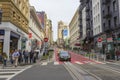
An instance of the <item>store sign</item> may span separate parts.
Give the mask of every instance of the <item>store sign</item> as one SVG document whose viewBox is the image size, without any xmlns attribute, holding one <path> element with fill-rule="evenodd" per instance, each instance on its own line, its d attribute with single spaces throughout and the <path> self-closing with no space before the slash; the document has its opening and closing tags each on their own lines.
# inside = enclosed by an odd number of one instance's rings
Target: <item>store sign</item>
<svg viewBox="0 0 120 80">
<path fill-rule="evenodd" d="M 4 35 L 5 31 L 4 30 L 0 30 L 0 35 Z"/>
<path fill-rule="evenodd" d="M 97 44 L 100 49 L 102 46 L 102 42 L 98 42 L 98 44 Z"/>
<path fill-rule="evenodd" d="M 113 39 L 111 38 L 107 38 L 107 42 L 113 42 Z"/>
<path fill-rule="evenodd" d="M 32 33 L 29 33 L 29 38 L 32 38 Z"/>
</svg>

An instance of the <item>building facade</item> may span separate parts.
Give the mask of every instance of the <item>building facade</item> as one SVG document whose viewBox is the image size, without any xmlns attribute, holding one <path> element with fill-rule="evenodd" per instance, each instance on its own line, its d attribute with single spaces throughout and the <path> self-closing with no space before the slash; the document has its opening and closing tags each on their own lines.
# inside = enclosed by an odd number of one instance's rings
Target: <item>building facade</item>
<svg viewBox="0 0 120 80">
<path fill-rule="evenodd" d="M 64 37 L 63 33 L 64 29 L 67 29 L 67 25 L 62 21 L 59 21 L 58 24 L 58 32 L 57 36 L 58 34 L 58 38 L 57 42 L 58 46 L 63 48 L 64 46 Z"/>
<path fill-rule="evenodd" d="M 70 46 L 72 49 L 76 48 L 80 48 L 80 44 L 79 35 L 79 26 L 78 28 L 79 24 L 79 20 L 78 22 L 79 14 L 78 9 L 77 9 L 70 23 L 69 24 L 69 28 L 70 38 L 69 36 L 70 40 Z"/>
<path fill-rule="evenodd" d="M 106 0 L 102 0 L 101 3 L 102 7 L 101 8 L 102 12 L 101 10 L 102 20 L 102 31 L 104 36 L 102 37 L 103 39 L 103 48 L 104 46 L 103 51 L 103 53 L 108 53 L 111 55 L 109 56 L 113 56 L 110 58 L 114 58 L 115 54 L 115 49 L 120 49 L 120 39 L 119 41 L 120 35 L 120 14 L 119 16 L 120 12 L 120 1 L 118 0 L 108 0 L 110 1 Z"/>
<path fill-rule="evenodd" d="M 89 49 L 93 47 L 93 41 L 94 43 L 93 36 L 93 24 L 92 9 L 92 0 L 80 0 L 80 4 L 81 3 L 79 7 L 79 26 L 80 30 L 79 28 L 80 32 L 80 39 L 81 49 L 87 50 L 91 50 Z M 89 48 L 88 46 L 89 44 Z"/>
<path fill-rule="evenodd" d="M 118 0 L 80 0 L 80 4 L 81 3 L 79 7 L 79 23 L 80 33 L 80 37 L 83 42 L 84 43 L 88 45 L 87 43 L 90 43 L 90 47 L 95 50 L 98 52 L 105 54 L 107 54 L 105 55 L 111 59 L 114 59 L 115 57 L 115 51 L 116 49 L 120 49 L 120 15 L 119 17 L 120 11 L 120 1 Z M 85 15 L 86 17 L 86 24 L 84 20 L 85 19 Z M 84 35 L 86 32 L 86 36 Z M 92 47 L 92 45 L 94 45 L 93 48 Z M 86 13 L 85 11 L 86 9 Z"/>
<path fill-rule="evenodd" d="M 103 30 L 102 32 L 102 14 L 100 13 L 102 13 L 101 9 L 102 5 L 101 4 L 101 0 L 95 0 L 97 1 L 92 0 L 92 6 L 93 20 L 93 30 L 94 42 L 94 46 L 96 46 L 95 49 L 97 51 L 101 51 L 99 49 L 103 48 L 102 47 L 102 43 L 100 43 L 99 44 L 98 39 L 101 38 Z"/>
<path fill-rule="evenodd" d="M 45 26 L 46 30 L 45 28 L 46 36 L 48 39 L 48 43 L 50 47 L 53 43 L 52 28 L 52 21 L 48 19 L 46 23 L 46 28 Z"/>
<path fill-rule="evenodd" d="M 44 31 L 41 25 L 41 23 L 36 13 L 36 11 L 34 7 L 32 6 L 30 6 L 30 18 L 29 31 L 29 42 L 28 46 L 29 44 L 28 50 L 31 51 L 29 50 L 41 49 L 42 42 L 44 39 L 44 32 L 43 34 Z"/>
<path fill-rule="evenodd" d="M 0 25 L 0 53 L 5 52 L 6 52 L 8 56 L 12 55 L 9 53 L 13 53 L 13 50 L 16 49 L 22 49 L 22 48 L 26 49 L 27 46 L 25 46 L 27 43 L 28 38 L 28 34 L 29 30 L 28 32 L 29 18 L 29 10 L 30 12 L 29 5 L 29 0 L 0 0 L 0 5 L 1 5 L 0 7 L 3 13 L 2 16 L 2 23 Z M 24 44 L 24 46 L 21 45 Z"/>
</svg>

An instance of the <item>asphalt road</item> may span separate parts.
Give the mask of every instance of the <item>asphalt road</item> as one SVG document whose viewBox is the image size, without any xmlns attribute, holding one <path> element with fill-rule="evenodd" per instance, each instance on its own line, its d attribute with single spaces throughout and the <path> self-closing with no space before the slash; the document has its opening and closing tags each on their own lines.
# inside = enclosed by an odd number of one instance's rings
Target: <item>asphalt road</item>
<svg viewBox="0 0 120 80">
<path fill-rule="evenodd" d="M 61 65 L 55 65 L 52 63 L 50 63 L 46 65 L 39 65 L 41 64 L 36 65 L 31 68 L 26 70 L 18 75 L 12 78 L 11 80 L 73 80 L 69 73 L 68 72 L 61 63 Z"/>
</svg>

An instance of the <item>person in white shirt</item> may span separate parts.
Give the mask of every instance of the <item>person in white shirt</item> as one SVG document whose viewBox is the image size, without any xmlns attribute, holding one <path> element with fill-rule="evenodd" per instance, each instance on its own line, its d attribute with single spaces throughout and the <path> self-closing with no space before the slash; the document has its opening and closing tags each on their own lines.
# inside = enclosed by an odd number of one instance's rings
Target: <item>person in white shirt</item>
<svg viewBox="0 0 120 80">
<path fill-rule="evenodd" d="M 13 52 L 12 57 L 13 58 L 15 67 L 19 66 L 18 65 L 18 59 L 20 54 L 19 53 L 17 49 Z"/>
</svg>

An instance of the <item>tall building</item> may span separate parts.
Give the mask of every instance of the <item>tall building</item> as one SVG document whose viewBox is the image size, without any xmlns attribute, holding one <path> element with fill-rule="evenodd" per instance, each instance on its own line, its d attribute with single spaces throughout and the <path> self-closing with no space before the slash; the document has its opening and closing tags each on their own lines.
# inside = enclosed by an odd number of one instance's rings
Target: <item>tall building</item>
<svg viewBox="0 0 120 80">
<path fill-rule="evenodd" d="M 80 0 L 80 4 L 81 3 L 79 7 L 79 26 L 80 30 L 79 28 L 80 32 L 80 41 L 82 48 L 82 49 L 86 50 L 90 50 L 90 48 L 93 48 L 93 42 L 94 44 L 93 35 L 93 23 L 92 8 L 92 0 Z M 88 45 L 89 43 L 89 47 Z"/>
<path fill-rule="evenodd" d="M 107 58 L 109 55 L 109 58 L 114 59 L 115 57 L 115 51 L 116 49 L 120 49 L 120 15 L 119 17 L 120 11 L 120 0 L 80 0 L 81 3 L 79 7 L 79 24 L 81 41 L 82 40 L 84 41 L 82 42 L 88 45 L 87 43 L 91 43 L 89 44 L 91 45 L 87 47 L 90 47 L 96 51 L 107 55 Z M 85 26 L 85 21 L 84 19 L 86 15 L 86 24 Z M 84 10 L 86 7 L 86 13 Z M 84 35 L 86 32 L 86 38 Z M 94 47 L 91 46 L 94 44 Z M 93 39 L 94 37 L 94 41 Z"/>
<path fill-rule="evenodd" d="M 43 29 L 40 21 L 36 13 L 36 11 L 34 7 L 32 6 L 30 6 L 30 18 L 29 22 L 30 20 L 29 25 L 29 47 L 28 45 L 27 50 L 31 51 L 30 50 L 40 49 L 42 44 L 42 42 L 44 39 L 44 29 Z"/>
<path fill-rule="evenodd" d="M 120 14 L 119 16 L 120 12 L 120 0 L 102 0 L 101 3 L 101 7 L 102 5 L 101 10 L 102 10 L 101 12 L 102 18 L 101 16 L 102 20 L 101 19 L 102 23 L 102 30 L 103 34 L 101 36 L 103 40 L 103 47 L 104 47 L 103 51 L 105 51 L 102 53 L 106 53 L 105 52 L 106 49 L 108 53 L 109 52 L 111 56 L 114 56 L 115 55 L 114 51 L 116 47 L 117 48 L 120 49 L 120 38 L 119 40 L 120 36 Z"/>
<path fill-rule="evenodd" d="M 58 24 L 58 34 L 57 34 L 58 36 L 57 45 L 58 43 L 59 47 L 63 47 L 64 45 L 64 37 L 63 33 L 65 29 L 68 29 L 68 27 L 63 21 L 59 21 Z"/>
<path fill-rule="evenodd" d="M 69 45 L 72 49 L 76 48 L 80 48 L 80 44 L 79 35 L 80 37 L 79 32 L 79 20 L 78 22 L 79 14 L 78 9 L 77 9 L 70 23 L 69 24 L 70 39 L 70 43 Z"/>
<path fill-rule="evenodd" d="M 1 4 L 0 8 L 2 11 L 3 12 L 2 17 L 2 23 L 0 25 L 0 53 L 5 52 L 6 52 L 9 57 L 10 53 L 12 53 L 14 49 L 21 49 L 23 46 L 20 44 L 25 44 L 26 46 L 26 42 L 28 38 L 28 33 L 29 17 L 29 11 L 30 13 L 29 4 L 29 0 L 0 0 L 0 6 Z M 26 47 L 25 45 L 24 47 Z"/>
<path fill-rule="evenodd" d="M 37 16 L 38 16 L 41 23 L 42 28 L 44 29 L 45 27 L 45 21 L 46 13 L 44 11 L 38 12 L 37 10 L 36 14 L 37 12 Z"/>
<path fill-rule="evenodd" d="M 102 16 L 101 12 L 102 14 L 101 7 L 102 9 L 101 1 L 103 0 L 95 0 L 97 1 L 92 0 L 92 5 L 93 19 L 93 30 L 94 42 L 94 46 L 97 46 L 95 48 L 96 52 L 98 50 L 99 52 L 100 47 L 101 47 L 103 46 L 98 46 L 99 43 L 96 41 L 101 37 L 102 31 Z"/>
<path fill-rule="evenodd" d="M 46 28 L 45 26 L 46 30 L 45 28 L 46 36 L 48 38 L 48 42 L 49 46 L 53 44 L 53 40 L 52 31 L 52 21 L 48 19 L 46 24 Z"/>
</svg>

